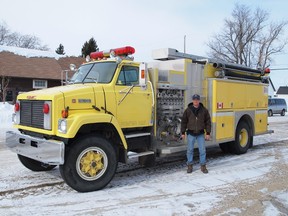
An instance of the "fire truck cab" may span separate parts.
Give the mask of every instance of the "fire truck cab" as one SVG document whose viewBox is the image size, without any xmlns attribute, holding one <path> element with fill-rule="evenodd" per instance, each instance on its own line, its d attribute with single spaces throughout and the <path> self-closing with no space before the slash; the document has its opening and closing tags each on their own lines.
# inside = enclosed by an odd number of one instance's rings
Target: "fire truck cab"
<svg viewBox="0 0 288 216">
<path fill-rule="evenodd" d="M 6 144 L 10 149 L 18 154 L 19 159 L 24 166 L 33 171 L 43 171 L 52 169 L 59 164 L 61 174 L 66 183 L 74 189 L 83 192 L 98 190 L 106 186 L 112 179 L 116 171 L 118 162 L 126 163 L 128 159 L 138 157 L 141 165 L 152 166 L 155 162 L 155 158 L 186 152 L 186 141 L 180 139 L 180 128 L 182 116 L 185 109 L 191 101 L 191 96 L 196 93 L 201 96 L 201 101 L 209 111 L 212 121 L 212 136 L 207 146 L 219 144 L 223 151 L 239 154 L 245 153 L 253 144 L 253 136 L 269 133 L 267 121 L 268 91 L 268 80 L 269 70 L 261 71 L 242 66 L 179 52 L 172 48 L 155 50 L 152 55 L 156 61 L 149 63 L 134 62 L 131 56 L 135 51 L 131 46 L 106 51 L 91 53 L 90 60 L 78 68 L 68 85 L 20 94 L 17 99 L 13 120 L 20 133 L 8 131 L 6 135 Z"/>
</svg>

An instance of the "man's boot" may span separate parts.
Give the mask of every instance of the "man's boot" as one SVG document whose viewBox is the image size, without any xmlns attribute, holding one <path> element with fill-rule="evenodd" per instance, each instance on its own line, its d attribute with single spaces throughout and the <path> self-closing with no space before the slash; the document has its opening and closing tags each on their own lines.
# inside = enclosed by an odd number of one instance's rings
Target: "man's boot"
<svg viewBox="0 0 288 216">
<path fill-rule="evenodd" d="M 209 173 L 208 172 L 207 167 L 206 169 L 206 165 L 201 165 L 201 171 L 205 174 Z"/>
<path fill-rule="evenodd" d="M 193 165 L 188 165 L 187 172 L 188 173 L 192 173 L 193 169 Z"/>
</svg>

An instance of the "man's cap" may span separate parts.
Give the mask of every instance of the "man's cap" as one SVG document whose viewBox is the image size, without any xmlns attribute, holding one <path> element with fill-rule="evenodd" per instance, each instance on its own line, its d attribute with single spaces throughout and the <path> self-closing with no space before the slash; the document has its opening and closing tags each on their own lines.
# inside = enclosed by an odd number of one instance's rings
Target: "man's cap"
<svg viewBox="0 0 288 216">
<path fill-rule="evenodd" d="M 200 100 L 200 95 L 196 94 L 195 93 L 192 97 L 192 100 Z"/>
</svg>

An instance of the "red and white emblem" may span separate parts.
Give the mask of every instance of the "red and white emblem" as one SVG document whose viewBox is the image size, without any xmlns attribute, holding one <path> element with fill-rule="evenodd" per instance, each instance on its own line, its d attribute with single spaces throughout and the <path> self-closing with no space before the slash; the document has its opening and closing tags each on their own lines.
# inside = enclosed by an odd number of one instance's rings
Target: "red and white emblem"
<svg viewBox="0 0 288 216">
<path fill-rule="evenodd" d="M 223 109 L 223 103 L 222 102 L 218 102 L 217 105 L 217 109 Z"/>
</svg>

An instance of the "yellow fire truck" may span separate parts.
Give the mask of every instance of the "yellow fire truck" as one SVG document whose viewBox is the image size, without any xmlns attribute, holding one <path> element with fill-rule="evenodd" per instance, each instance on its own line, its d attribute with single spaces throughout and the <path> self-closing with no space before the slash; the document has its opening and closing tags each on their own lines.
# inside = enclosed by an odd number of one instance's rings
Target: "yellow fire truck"
<svg viewBox="0 0 288 216">
<path fill-rule="evenodd" d="M 152 54 L 155 61 L 151 63 L 144 63 L 134 62 L 131 55 L 135 52 L 134 48 L 129 46 L 90 54 L 91 60 L 79 67 L 67 85 L 20 94 L 17 99 L 13 121 L 19 133 L 8 131 L 6 135 L 6 144 L 10 149 L 18 154 L 19 159 L 24 166 L 33 171 L 45 171 L 50 170 L 59 165 L 62 177 L 69 186 L 80 192 L 84 192 L 98 190 L 106 186 L 112 179 L 116 171 L 118 162 L 126 163 L 128 159 L 138 157 L 140 165 L 151 166 L 155 163 L 155 158 L 186 152 L 186 142 L 180 139 L 180 130 L 181 118 L 184 110 L 191 101 L 191 96 L 196 93 L 200 95 L 203 103 L 208 109 L 212 118 L 212 136 L 207 146 L 219 144 L 222 150 L 239 154 L 246 153 L 253 143 L 253 136 L 269 133 L 267 126 L 268 87 L 269 69 L 263 71 L 180 52 L 172 48 L 155 50 Z"/>
</svg>

